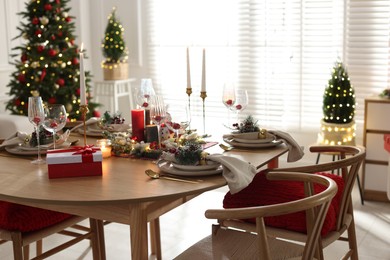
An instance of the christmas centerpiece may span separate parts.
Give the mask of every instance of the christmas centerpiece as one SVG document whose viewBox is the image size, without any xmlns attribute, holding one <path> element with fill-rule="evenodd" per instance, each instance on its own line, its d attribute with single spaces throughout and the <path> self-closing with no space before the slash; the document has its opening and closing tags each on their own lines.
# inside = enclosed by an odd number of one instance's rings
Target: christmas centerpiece
<svg viewBox="0 0 390 260">
<path fill-rule="evenodd" d="M 20 57 L 13 62 L 16 69 L 11 75 L 11 79 L 8 85 L 10 88 L 9 94 L 10 98 L 6 105 L 6 109 L 13 114 L 22 115 L 28 115 L 28 98 L 35 93 L 39 96 L 41 96 L 43 101 L 49 104 L 63 104 L 66 109 L 68 120 L 72 122 L 82 120 L 82 116 L 79 111 L 80 103 L 80 78 L 79 49 L 75 42 L 73 17 L 69 15 L 70 8 L 66 6 L 70 0 L 55 1 L 49 0 L 42 0 L 40 1 L 25 1 L 26 10 L 20 13 L 23 22 L 18 26 L 19 34 L 16 38 L 21 38 L 23 41 L 21 45 L 14 48 L 15 53 L 11 57 Z M 98 112 L 94 109 L 99 105 L 92 101 L 89 84 L 91 81 L 90 73 L 86 71 L 85 76 L 87 97 L 89 112 L 86 117 L 94 116 L 98 116 Z"/>
<path fill-rule="evenodd" d="M 108 21 L 102 45 L 102 49 L 105 59 L 102 63 L 103 73 L 104 80 L 119 80 L 128 78 L 128 74 L 127 51 L 123 37 L 124 28 L 117 18 L 115 13 L 117 9 L 114 7 L 112 11 L 108 17 Z"/>
<path fill-rule="evenodd" d="M 101 129 L 113 132 L 125 132 L 131 127 L 127 124 L 125 124 L 125 119 L 122 117 L 120 112 L 119 112 L 112 114 L 108 111 L 106 111 L 101 118 L 99 122 L 99 126 Z"/>
<path fill-rule="evenodd" d="M 253 118 L 253 116 L 249 115 L 243 121 L 238 123 L 234 123 L 230 129 L 232 130 L 232 135 L 235 137 L 240 137 L 244 139 L 264 139 L 268 137 L 269 136 L 266 129 L 263 129 L 258 126 L 258 121 Z"/>
<path fill-rule="evenodd" d="M 323 97 L 323 118 L 321 121 L 321 130 L 318 136 L 318 143 L 328 145 L 355 145 L 355 133 L 356 127 L 354 119 L 355 111 L 355 94 L 348 75 L 347 71 L 341 62 L 336 62 L 331 76 L 325 89 Z"/>
</svg>

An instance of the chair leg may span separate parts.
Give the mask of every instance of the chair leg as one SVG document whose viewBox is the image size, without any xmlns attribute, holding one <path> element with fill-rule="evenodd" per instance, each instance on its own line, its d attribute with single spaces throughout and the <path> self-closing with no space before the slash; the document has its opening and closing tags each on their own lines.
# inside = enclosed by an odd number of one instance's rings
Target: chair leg
<svg viewBox="0 0 390 260">
<path fill-rule="evenodd" d="M 156 218 L 150 222 L 150 227 L 151 247 L 151 253 L 155 255 L 156 257 L 156 259 L 162 259 L 161 241 L 160 226 L 159 218 Z"/>
<path fill-rule="evenodd" d="M 23 260 L 23 251 L 22 240 L 22 236 L 20 232 L 13 232 L 11 235 L 11 236 L 13 247 L 14 260 Z M 27 246 L 26 246 L 27 248 L 29 247 Z"/>
<path fill-rule="evenodd" d="M 36 254 L 38 255 L 42 254 L 43 250 L 43 240 L 39 240 L 37 241 L 36 242 Z"/>
<path fill-rule="evenodd" d="M 358 254 L 358 250 L 356 238 L 356 234 L 354 218 L 353 213 L 352 215 L 352 220 L 349 227 L 347 231 L 348 233 L 348 239 L 349 247 L 352 252 L 351 259 L 353 260 L 357 260 L 359 259 Z"/>
<path fill-rule="evenodd" d="M 103 226 L 103 221 L 90 218 L 89 223 L 90 221 L 90 226 L 92 235 L 91 239 L 91 243 L 93 258 L 95 260 L 104 260 L 106 259 L 105 252 L 104 231 Z"/>
</svg>

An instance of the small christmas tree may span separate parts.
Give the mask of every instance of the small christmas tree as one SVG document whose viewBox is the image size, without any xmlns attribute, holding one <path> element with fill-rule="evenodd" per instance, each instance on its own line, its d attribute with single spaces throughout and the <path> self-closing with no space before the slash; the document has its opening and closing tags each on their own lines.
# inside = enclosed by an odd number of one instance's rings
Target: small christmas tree
<svg viewBox="0 0 390 260">
<path fill-rule="evenodd" d="M 105 32 L 105 36 L 103 40 L 102 47 L 103 54 L 106 59 L 103 64 L 112 63 L 119 63 L 127 61 L 127 51 L 123 37 L 124 28 L 120 22 L 115 15 L 116 9 L 114 6 L 113 10 L 108 17 L 108 23 Z"/>
<path fill-rule="evenodd" d="M 74 44 L 75 38 L 73 34 L 75 26 L 72 20 L 74 17 L 68 15 L 70 8 L 66 7 L 69 0 L 34 0 L 25 2 L 26 10 L 18 14 L 25 19 L 17 29 L 21 32 L 16 38 L 22 37 L 27 41 L 21 45 L 13 49 L 19 52 L 11 56 L 16 57 L 20 56 L 20 60 L 15 60 L 13 64 L 15 65 L 16 71 L 12 73 L 10 82 L 7 86 L 11 88 L 9 94 L 11 98 L 7 103 L 6 108 L 13 114 L 27 115 L 28 111 L 28 98 L 33 92 L 37 91 L 45 102 L 51 104 L 56 103 L 63 104 L 67 110 L 69 121 L 75 121 L 81 119 L 81 113 L 79 112 L 80 96 L 80 75 L 78 46 Z M 90 87 L 90 73 L 86 72 L 85 79 L 86 81 L 88 106 L 91 113 L 87 114 L 87 118 L 92 115 L 98 116 L 98 112 L 94 111 L 98 104 L 91 102 Z"/>
<path fill-rule="evenodd" d="M 350 82 L 348 74 L 346 70 L 341 62 L 336 62 L 335 66 L 333 69 L 332 76 L 329 80 L 323 96 L 323 120 L 328 123 L 333 123 L 344 124 L 352 122 L 355 112 L 355 97 L 354 90 Z"/>
</svg>

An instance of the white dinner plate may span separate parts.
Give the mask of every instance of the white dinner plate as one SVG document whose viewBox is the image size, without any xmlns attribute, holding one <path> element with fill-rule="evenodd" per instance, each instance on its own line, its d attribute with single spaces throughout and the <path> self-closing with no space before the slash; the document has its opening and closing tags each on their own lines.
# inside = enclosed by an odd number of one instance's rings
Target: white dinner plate
<svg viewBox="0 0 390 260">
<path fill-rule="evenodd" d="M 172 166 L 177 169 L 185 171 L 199 171 L 214 170 L 218 168 L 221 164 L 216 162 L 208 161 L 206 165 L 182 165 L 174 163 L 172 163 Z"/>
<path fill-rule="evenodd" d="M 159 169 L 164 172 L 167 173 L 174 175 L 183 176 L 201 176 L 214 175 L 222 173 L 222 166 L 219 166 L 219 167 L 215 169 L 199 171 L 183 170 L 175 168 L 170 162 L 165 162 L 167 163 L 159 163 L 158 166 Z"/>
<path fill-rule="evenodd" d="M 276 137 L 274 136 L 269 136 L 269 137 L 262 139 L 246 139 L 238 138 L 234 137 L 233 140 L 240 143 L 253 144 L 260 144 L 269 143 L 275 140 Z"/>
<path fill-rule="evenodd" d="M 96 137 L 103 137 L 103 130 L 98 130 L 94 129 L 92 130 L 88 130 L 88 127 L 86 130 L 86 134 L 87 136 Z M 82 128 L 80 128 L 77 130 L 79 134 L 84 135 L 84 129 Z"/>
<path fill-rule="evenodd" d="M 5 147 L 5 150 L 9 153 L 17 155 L 37 155 L 38 149 L 37 147 L 31 147 L 15 146 L 13 147 Z M 58 146 L 55 147 L 57 148 L 66 148 L 70 146 L 70 142 L 67 142 L 67 141 L 62 144 Z M 40 154 L 46 154 L 48 149 L 46 148 L 48 147 L 41 147 Z"/>
<path fill-rule="evenodd" d="M 230 145 L 235 147 L 250 148 L 265 148 L 274 147 L 279 145 L 283 142 L 280 140 L 275 140 L 271 142 L 265 143 L 254 144 L 250 143 L 242 143 L 234 141 L 234 139 L 232 139 L 224 138 L 223 140 Z"/>
</svg>

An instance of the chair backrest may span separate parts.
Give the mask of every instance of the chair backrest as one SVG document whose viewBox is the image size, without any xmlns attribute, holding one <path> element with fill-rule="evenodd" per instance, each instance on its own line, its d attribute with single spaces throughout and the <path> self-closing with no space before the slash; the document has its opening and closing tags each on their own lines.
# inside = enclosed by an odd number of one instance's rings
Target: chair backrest
<svg viewBox="0 0 390 260">
<path fill-rule="evenodd" d="M 293 181 L 303 181 L 307 197 L 298 200 L 282 203 L 264 206 L 259 206 L 242 208 L 222 209 L 210 209 L 205 212 L 205 216 L 212 219 L 227 220 L 245 219 L 256 218 L 256 231 L 258 240 L 259 252 L 259 259 L 271 259 L 264 221 L 264 217 L 282 215 L 305 210 L 308 226 L 308 235 L 306 241 L 302 259 L 312 259 L 317 248 L 320 234 L 330 202 L 337 192 L 337 186 L 335 182 L 329 178 L 322 176 L 296 172 L 268 172 L 266 178 L 270 180 Z M 314 194 L 313 183 L 317 183 L 326 187 L 321 193 Z"/>
<path fill-rule="evenodd" d="M 363 147 L 351 146 L 311 146 L 310 151 L 314 153 L 325 153 L 334 155 L 340 159 L 332 162 L 323 163 L 319 164 L 284 168 L 276 168 L 269 171 L 276 171 L 301 172 L 312 173 L 334 171 L 341 170 L 343 181 L 344 179 L 344 188 L 340 202 L 340 207 L 337 218 L 336 229 L 339 230 L 346 221 L 347 213 L 353 209 L 350 207 L 351 201 L 351 193 L 362 162 L 365 158 L 365 150 Z"/>
</svg>

